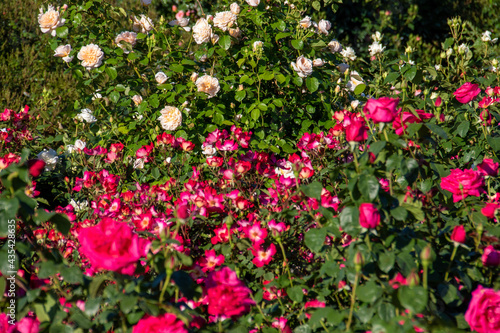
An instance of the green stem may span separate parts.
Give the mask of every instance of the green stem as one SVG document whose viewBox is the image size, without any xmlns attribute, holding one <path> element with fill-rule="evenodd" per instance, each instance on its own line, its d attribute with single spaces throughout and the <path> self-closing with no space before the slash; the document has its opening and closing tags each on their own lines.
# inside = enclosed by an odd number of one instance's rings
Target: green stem
<svg viewBox="0 0 500 333">
<path fill-rule="evenodd" d="M 169 285 L 170 279 L 173 272 L 172 269 L 167 269 L 167 276 L 163 286 L 162 289 L 159 300 L 160 305 L 161 304 L 163 304 L 164 296 L 165 293 L 168 285 Z"/>
<path fill-rule="evenodd" d="M 351 296 L 351 303 L 348 320 L 346 327 L 346 331 L 349 331 L 352 323 L 352 320 L 354 307 L 356 300 L 356 291 L 358 283 L 359 276 L 359 272 L 356 272 L 355 281 L 353 286 L 353 290 Z"/>
<path fill-rule="evenodd" d="M 278 243 L 282 252 L 283 258 L 283 263 L 286 267 L 286 269 L 290 283 L 290 284 L 293 288 L 293 284 L 291 275 L 288 262 L 286 255 L 286 253 L 282 243 L 281 240 L 278 240 Z"/>
<path fill-rule="evenodd" d="M 458 243 L 454 243 L 454 247 L 450 260 L 445 276 L 444 281 L 447 282 L 448 280 L 449 272 L 451 268 L 452 264 L 453 261 L 457 251 L 458 245 Z"/>
</svg>

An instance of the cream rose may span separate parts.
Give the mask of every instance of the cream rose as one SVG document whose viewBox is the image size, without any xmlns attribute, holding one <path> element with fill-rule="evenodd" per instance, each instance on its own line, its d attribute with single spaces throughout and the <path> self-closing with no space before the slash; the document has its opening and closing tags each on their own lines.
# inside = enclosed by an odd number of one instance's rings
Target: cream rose
<svg viewBox="0 0 500 333">
<path fill-rule="evenodd" d="M 298 23 L 304 28 L 309 28 L 311 25 L 312 24 L 311 19 L 309 16 L 307 16 Z"/>
<path fill-rule="evenodd" d="M 141 33 L 147 33 L 153 29 L 154 25 L 151 19 L 145 15 L 141 14 L 139 20 L 135 15 L 133 19 L 134 20 L 133 25 L 133 30 L 137 32 L 141 30 Z"/>
<path fill-rule="evenodd" d="M 313 63 L 313 67 L 320 67 L 324 65 L 324 61 L 320 58 L 313 60 L 312 65 Z"/>
<path fill-rule="evenodd" d="M 325 20 L 320 20 L 318 24 L 318 31 L 323 34 L 328 35 L 329 31 L 331 28 L 331 24 L 329 21 Z"/>
<path fill-rule="evenodd" d="M 166 130 L 172 131 L 176 129 L 181 125 L 182 121 L 182 114 L 178 108 L 171 106 L 167 106 L 160 111 L 161 115 L 158 119 L 160 122 L 162 127 Z"/>
<path fill-rule="evenodd" d="M 208 99 L 213 97 L 219 92 L 220 88 L 218 79 L 214 77 L 212 77 L 208 75 L 204 75 L 196 80 L 196 85 L 199 92 L 204 92 L 208 94 L 209 95 Z"/>
<path fill-rule="evenodd" d="M 263 42 L 261 41 L 255 41 L 253 44 L 253 51 L 256 52 L 261 51 L 263 47 Z"/>
<path fill-rule="evenodd" d="M 329 48 L 332 53 L 334 53 L 341 52 L 343 49 L 342 45 L 336 40 L 334 38 L 328 45 Z"/>
<path fill-rule="evenodd" d="M 230 10 L 233 14 L 237 15 L 239 14 L 241 10 L 239 5 L 237 5 L 239 4 L 235 2 L 230 5 Z"/>
<path fill-rule="evenodd" d="M 235 14 L 230 11 L 226 11 L 217 13 L 216 14 L 213 20 L 214 25 L 219 28 L 223 31 L 226 31 L 235 24 L 237 17 Z"/>
<path fill-rule="evenodd" d="M 43 6 L 40 10 L 40 14 L 38 16 L 38 22 L 43 33 L 50 33 L 54 38 L 56 35 L 56 28 L 61 26 L 65 24 L 65 19 L 61 19 L 59 11 L 55 9 L 52 5 L 49 5 L 46 12 L 43 11 Z"/>
<path fill-rule="evenodd" d="M 293 61 L 291 64 L 293 68 L 297 73 L 300 77 L 306 77 L 312 74 L 313 70 L 313 62 L 309 59 L 305 58 L 304 56 L 300 56 L 295 63 Z"/>
<path fill-rule="evenodd" d="M 260 0 L 246 0 L 247 4 L 253 7 L 257 7 L 260 3 Z"/>
<path fill-rule="evenodd" d="M 69 55 L 72 50 L 72 49 L 71 45 L 67 44 L 68 45 L 61 45 L 56 48 L 54 52 L 55 52 L 54 56 L 62 58 L 63 61 L 67 62 L 71 62 L 73 58 L 74 57 L 70 57 Z"/>
<path fill-rule="evenodd" d="M 211 26 L 206 19 L 202 18 L 200 18 L 196 23 L 192 30 L 193 32 L 193 37 L 195 41 L 197 44 L 201 44 L 209 42 L 211 39 L 212 34 L 212 30 Z"/>
<path fill-rule="evenodd" d="M 137 106 L 142 103 L 143 99 L 141 95 L 134 95 L 132 98 L 132 100 L 136 106 Z"/>
<path fill-rule="evenodd" d="M 241 31 L 239 27 L 235 27 L 237 28 L 229 28 L 229 35 L 236 39 L 240 37 L 241 35 Z"/>
<path fill-rule="evenodd" d="M 83 62 L 80 64 L 88 70 L 99 67 L 102 63 L 103 58 L 104 54 L 98 45 L 90 44 L 83 47 L 78 54 L 77 58 Z"/>
<path fill-rule="evenodd" d="M 155 80 L 156 80 L 158 84 L 162 84 L 166 82 L 168 78 L 167 75 L 163 72 L 157 72 L 155 76 Z"/>
<path fill-rule="evenodd" d="M 115 43 L 122 49 L 123 49 L 125 54 L 128 54 L 135 45 L 137 42 L 137 33 L 133 32 L 126 31 L 121 33 L 115 38 Z M 122 41 L 130 44 L 130 46 L 125 44 L 126 43 L 121 43 Z"/>
</svg>

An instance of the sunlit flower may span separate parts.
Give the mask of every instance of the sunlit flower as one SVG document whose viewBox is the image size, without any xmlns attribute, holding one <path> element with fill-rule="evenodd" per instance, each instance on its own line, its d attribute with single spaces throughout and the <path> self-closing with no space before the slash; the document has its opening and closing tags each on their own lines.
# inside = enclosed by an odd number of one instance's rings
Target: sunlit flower
<svg viewBox="0 0 500 333">
<path fill-rule="evenodd" d="M 50 171 L 54 170 L 57 164 L 59 159 L 55 150 L 51 149 L 47 150 L 48 149 L 45 149 L 37 155 L 38 159 L 39 159 L 43 160 L 46 164 L 45 165 L 45 171 Z"/>
<path fill-rule="evenodd" d="M 125 54 L 128 54 L 135 45 L 137 42 L 137 33 L 133 32 L 126 31 L 121 33 L 115 38 L 115 43 L 122 49 L 123 49 Z M 124 43 L 121 43 L 122 41 L 127 43 L 131 45 L 130 46 Z"/>
<path fill-rule="evenodd" d="M 54 56 L 62 58 L 63 61 L 67 62 L 71 62 L 74 57 L 70 56 L 69 55 L 72 50 L 72 49 L 71 45 L 67 44 L 68 45 L 61 45 L 56 48 L 54 52 L 55 52 Z"/>
<path fill-rule="evenodd" d="M 140 103 L 141 105 L 141 103 L 143 99 L 141 95 L 134 95 L 132 98 L 132 100 L 137 107 Z"/>
<path fill-rule="evenodd" d="M 313 67 L 320 67 L 324 65 L 325 64 L 323 60 L 320 58 L 313 60 L 312 65 L 313 63 Z"/>
<path fill-rule="evenodd" d="M 330 21 L 326 20 L 320 20 L 318 24 L 318 31 L 323 34 L 328 35 L 330 28 L 331 30 L 331 25 Z"/>
<path fill-rule="evenodd" d="M 182 121 L 182 114 L 178 108 L 171 106 L 167 106 L 160 111 L 161 115 L 158 119 L 159 121 L 160 119 L 161 126 L 166 130 L 172 131 L 176 129 L 181 125 Z"/>
<path fill-rule="evenodd" d="M 229 28 L 229 35 L 236 39 L 240 37 L 241 35 L 241 31 L 239 27 L 235 27 L 237 28 Z"/>
<path fill-rule="evenodd" d="M 233 14 L 237 15 L 240 13 L 240 9 L 241 10 L 239 5 L 237 5 L 239 4 L 235 2 L 230 5 L 230 9 Z"/>
<path fill-rule="evenodd" d="M 80 64 L 88 70 L 101 66 L 104 55 L 103 51 L 102 51 L 98 45 L 90 44 L 83 47 L 78 54 L 77 58 L 82 61 Z"/>
<path fill-rule="evenodd" d="M 299 23 L 303 28 L 309 28 L 311 25 L 312 24 L 311 19 L 309 16 L 306 16 L 306 17 L 302 19 Z"/>
<path fill-rule="evenodd" d="M 370 56 L 374 56 L 378 54 L 382 53 L 385 48 L 385 46 L 382 46 L 379 42 L 375 41 L 369 46 L 369 48 Z"/>
<path fill-rule="evenodd" d="M 283 168 L 280 167 L 276 167 L 275 170 L 276 175 L 281 176 L 282 176 L 285 178 L 295 178 L 295 176 L 293 170 L 293 164 L 289 161 L 287 161 Z"/>
<path fill-rule="evenodd" d="M 235 24 L 237 17 L 235 14 L 230 11 L 225 11 L 223 12 L 216 13 L 216 14 L 213 20 L 214 25 L 219 28 L 223 31 L 227 31 L 229 28 Z"/>
<path fill-rule="evenodd" d="M 376 31 L 375 34 L 372 34 L 371 37 L 374 42 L 381 42 L 382 40 L 383 35 L 378 31 Z"/>
<path fill-rule="evenodd" d="M 220 88 L 218 79 L 214 77 L 212 77 L 208 75 L 204 75 L 196 80 L 196 85 L 199 92 L 204 92 L 208 94 L 209 95 L 208 99 L 213 97 L 219 92 Z"/>
<path fill-rule="evenodd" d="M 247 4 L 253 7 L 257 7 L 259 5 L 260 1 L 261 0 L 244 0 L 248 3 Z"/>
<path fill-rule="evenodd" d="M 159 72 L 155 74 L 155 80 L 156 80 L 158 84 L 162 84 L 166 82 L 168 78 L 166 74 L 163 72 Z"/>
<path fill-rule="evenodd" d="M 347 47 L 347 48 L 343 50 L 340 52 L 344 59 L 348 59 L 352 61 L 355 61 L 357 57 L 356 56 L 354 49 L 351 47 Z"/>
<path fill-rule="evenodd" d="M 303 56 L 301 56 L 297 58 L 296 62 L 292 62 L 291 65 L 292 67 L 297 73 L 300 77 L 306 77 L 312 74 L 313 70 L 313 62 L 309 59 L 308 59 Z"/>
<path fill-rule="evenodd" d="M 465 44 L 463 42 L 460 46 L 459 44 L 458 50 L 459 54 L 463 54 L 466 55 L 470 52 L 470 48 Z"/>
<path fill-rule="evenodd" d="M 154 25 L 151 19 L 143 14 L 141 14 L 139 20 L 135 15 L 133 18 L 133 30 L 137 32 L 146 33 L 150 32 L 154 27 Z"/>
<path fill-rule="evenodd" d="M 43 6 L 40 10 L 40 14 L 38 16 L 38 22 L 43 33 L 50 33 L 54 38 L 56 35 L 56 28 L 57 28 L 65 24 L 65 19 L 61 19 L 59 11 L 55 9 L 52 5 L 49 5 L 46 12 L 43 11 Z"/>
<path fill-rule="evenodd" d="M 143 158 L 139 158 L 135 160 L 133 166 L 134 169 L 143 169 L 144 167 L 144 160 Z"/>
<path fill-rule="evenodd" d="M 329 42 L 328 46 L 331 52 L 334 53 L 341 52 L 343 49 L 342 45 L 336 40 L 335 39 L 330 42 Z"/>
<path fill-rule="evenodd" d="M 489 31 L 485 31 L 482 35 L 481 39 L 482 41 L 487 43 L 488 42 L 496 43 L 498 40 L 498 38 L 492 39 L 491 38 L 491 32 Z"/>
<path fill-rule="evenodd" d="M 97 119 L 93 116 L 92 112 L 90 109 L 86 108 L 87 109 L 82 109 L 80 113 L 75 117 L 76 119 L 82 122 L 92 123 L 96 122 Z"/>
<path fill-rule="evenodd" d="M 346 87 L 351 91 L 354 91 L 358 85 L 364 83 L 362 79 L 357 71 L 352 71 L 350 74 L 350 79 L 347 83 Z"/>
<path fill-rule="evenodd" d="M 258 51 L 262 50 L 263 46 L 263 42 L 261 41 L 255 41 L 252 46 L 254 52 L 258 52 Z"/>
<path fill-rule="evenodd" d="M 212 30 L 211 26 L 206 19 L 202 18 L 200 18 L 196 23 L 192 30 L 193 32 L 193 37 L 195 41 L 197 44 L 201 44 L 209 42 L 211 39 L 212 34 Z"/>
</svg>

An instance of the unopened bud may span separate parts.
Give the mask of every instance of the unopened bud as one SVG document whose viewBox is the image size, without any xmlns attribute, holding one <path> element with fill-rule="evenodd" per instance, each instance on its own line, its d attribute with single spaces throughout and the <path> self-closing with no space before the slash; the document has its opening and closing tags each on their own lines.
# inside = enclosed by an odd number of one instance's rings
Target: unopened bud
<svg viewBox="0 0 500 333">
<path fill-rule="evenodd" d="M 418 286 L 420 281 L 418 274 L 414 271 L 413 271 L 408 275 L 407 280 L 408 286 L 411 287 Z"/>
<path fill-rule="evenodd" d="M 432 258 L 432 253 L 430 245 L 427 245 L 422 251 L 420 255 L 420 257 L 424 266 L 428 266 L 431 262 Z"/>
<path fill-rule="evenodd" d="M 364 264 L 364 258 L 361 252 L 358 251 L 355 255 L 354 260 L 355 268 L 356 272 L 360 272 Z"/>
<path fill-rule="evenodd" d="M 198 78 L 198 74 L 199 73 L 195 72 L 193 73 L 192 73 L 190 78 L 192 82 L 196 82 L 196 81 Z"/>
</svg>

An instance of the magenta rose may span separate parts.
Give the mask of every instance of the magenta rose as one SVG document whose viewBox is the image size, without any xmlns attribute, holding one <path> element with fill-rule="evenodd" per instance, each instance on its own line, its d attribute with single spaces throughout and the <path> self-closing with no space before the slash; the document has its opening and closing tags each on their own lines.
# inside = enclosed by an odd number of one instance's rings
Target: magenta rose
<svg viewBox="0 0 500 333">
<path fill-rule="evenodd" d="M 407 128 L 408 128 L 408 124 L 413 123 L 420 123 L 424 120 L 434 117 L 434 115 L 430 113 L 426 113 L 422 110 L 415 110 L 418 116 L 416 116 L 411 112 L 403 112 L 399 111 L 394 120 L 392 124 L 395 131 L 397 135 L 402 135 Z"/>
<path fill-rule="evenodd" d="M 441 178 L 441 185 L 442 189 L 446 190 L 453 193 L 453 201 L 457 202 L 469 196 L 475 196 L 479 197 L 482 192 L 484 192 L 483 186 L 484 184 L 484 179 L 482 174 L 476 171 L 469 169 L 462 170 L 458 169 L 451 169 L 451 173 L 449 176 Z"/>
<path fill-rule="evenodd" d="M 15 324 L 15 329 L 11 332 L 22 333 L 38 333 L 40 330 L 40 322 L 38 318 L 30 317 L 25 317 Z"/>
<path fill-rule="evenodd" d="M 359 120 L 354 120 L 345 128 L 346 141 L 351 142 L 358 142 L 366 140 L 368 138 L 367 129 L 363 122 Z"/>
<path fill-rule="evenodd" d="M 176 315 L 169 313 L 165 313 L 164 315 L 160 315 L 157 317 L 150 317 L 142 318 L 134 327 L 132 333 L 155 333 L 159 332 L 180 333 L 189 333 L 183 322 L 176 317 Z"/>
<path fill-rule="evenodd" d="M 468 82 L 466 83 L 465 83 L 453 93 L 457 100 L 461 103 L 465 104 L 473 100 L 481 91 L 481 90 L 478 86 L 478 84 L 473 84 L 469 82 Z"/>
<path fill-rule="evenodd" d="M 394 98 L 383 97 L 378 99 L 369 99 L 363 109 L 366 114 L 367 118 L 372 119 L 374 123 L 387 123 L 392 122 L 395 118 L 397 114 L 397 110 L 396 109 L 400 99 Z"/>
<path fill-rule="evenodd" d="M 80 231 L 78 237 L 81 245 L 80 252 L 89 259 L 94 269 L 102 269 L 114 271 L 122 274 L 131 275 L 134 273 L 138 259 L 146 256 L 150 243 L 148 240 L 140 238 L 126 223 L 116 221 L 110 218 L 104 218 L 99 224 L 93 227 L 85 228 Z"/>
<path fill-rule="evenodd" d="M 482 256 L 482 260 L 483 266 L 491 266 L 495 267 L 496 266 L 500 266 L 500 251 L 495 250 L 495 248 L 491 245 L 489 245 L 489 246 L 485 248 Z"/>
<path fill-rule="evenodd" d="M 485 207 L 481 209 L 482 214 L 487 217 L 493 219 L 495 218 L 495 216 L 500 208 L 500 204 L 496 203 L 487 203 Z"/>
<path fill-rule="evenodd" d="M 360 215 L 359 216 L 359 222 L 362 227 L 367 229 L 371 229 L 375 228 L 379 225 L 380 221 L 381 218 L 380 213 L 374 204 L 370 203 L 364 203 L 360 205 L 359 210 Z"/>
<path fill-rule="evenodd" d="M 459 243 L 464 244 L 466 240 L 466 234 L 465 229 L 463 225 L 458 225 L 460 226 L 455 226 L 455 227 L 452 232 L 451 236 L 451 240 L 457 243 Z"/>
<path fill-rule="evenodd" d="M 478 171 L 482 173 L 484 175 L 494 176 L 498 175 L 499 163 L 495 163 L 492 159 L 485 158 L 487 159 L 483 159 L 483 162 L 477 166 Z"/>
<path fill-rule="evenodd" d="M 473 331 L 480 333 L 500 333 L 500 291 L 495 291 L 494 289 L 484 288 L 480 285 L 479 285 L 476 290 L 472 292 L 472 297 L 465 315 L 465 319 Z"/>
</svg>

